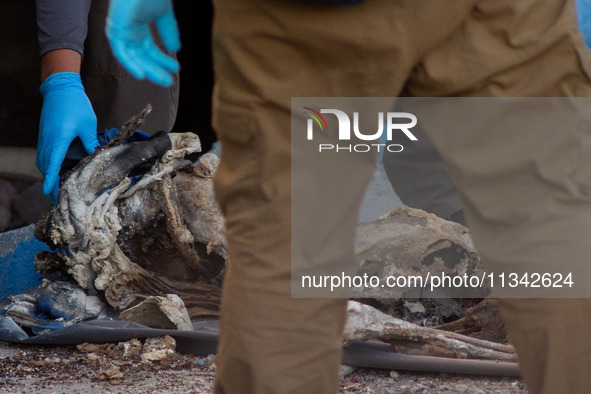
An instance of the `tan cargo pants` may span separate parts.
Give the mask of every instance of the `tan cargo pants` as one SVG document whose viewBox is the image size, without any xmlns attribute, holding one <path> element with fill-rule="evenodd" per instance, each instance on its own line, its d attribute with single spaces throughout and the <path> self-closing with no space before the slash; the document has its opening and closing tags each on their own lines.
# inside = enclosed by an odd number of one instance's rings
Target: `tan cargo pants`
<svg viewBox="0 0 591 394">
<path fill-rule="evenodd" d="M 338 390 L 338 377 L 345 299 L 292 299 L 290 293 L 290 248 L 306 247 L 290 244 L 290 97 L 429 96 L 588 96 L 591 92 L 589 73 L 590 57 L 577 30 L 574 2 L 563 0 L 369 0 L 357 7 L 324 7 L 288 1 L 268 0 L 216 0 L 213 45 L 216 82 L 214 96 L 214 126 L 222 145 L 222 161 L 215 178 L 216 193 L 227 220 L 227 236 L 231 261 L 223 289 L 220 344 L 217 362 L 216 393 L 330 393 Z M 509 332 L 517 348 L 525 381 L 532 392 L 582 392 L 590 390 L 591 340 L 585 329 L 591 325 L 591 302 L 584 300 L 505 299 L 501 305 Z M 442 135 L 426 130 L 451 169 L 462 196 L 471 196 L 466 216 L 482 256 L 500 259 L 506 257 L 491 240 L 501 239 L 513 245 L 520 241 L 528 260 L 540 258 L 535 239 L 520 239 L 518 227 L 494 225 L 513 222 L 506 207 L 512 200 L 511 185 L 504 182 L 505 175 L 517 173 L 528 186 L 530 197 L 559 185 L 538 179 L 531 167 L 508 168 L 490 160 L 478 168 L 493 180 L 482 190 L 475 190 L 473 158 L 480 152 L 503 151 L 491 137 L 484 147 L 478 134 L 459 140 L 455 135 Z M 591 213 L 591 202 L 553 207 L 564 220 Z M 591 237 L 589 225 L 570 234 L 579 245 L 586 245 Z M 591 157 L 591 148 L 567 142 L 562 146 L 564 157 L 581 149 L 589 150 L 583 157 Z M 533 228 L 547 217 L 543 211 L 526 212 Z M 309 176 L 327 180 L 331 171 L 320 169 Z M 591 179 L 591 162 L 583 163 L 582 172 Z M 487 202 L 497 199 L 505 202 L 500 209 Z M 344 232 L 354 231 L 354 220 L 349 220 Z M 473 155 L 460 154 L 473 148 Z M 506 158 L 498 157 L 498 163 L 506 163 Z M 587 258 L 578 252 L 574 259 Z M 546 136 L 535 135 L 539 142 Z M 520 149 L 531 151 L 529 144 Z"/>
</svg>

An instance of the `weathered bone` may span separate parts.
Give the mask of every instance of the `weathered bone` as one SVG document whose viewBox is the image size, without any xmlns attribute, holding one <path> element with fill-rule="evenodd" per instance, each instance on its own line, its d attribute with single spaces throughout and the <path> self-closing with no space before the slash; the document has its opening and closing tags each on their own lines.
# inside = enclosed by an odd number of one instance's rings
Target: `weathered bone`
<svg viewBox="0 0 591 394">
<path fill-rule="evenodd" d="M 360 274 L 380 277 L 380 286 L 369 288 L 355 289 L 354 297 L 394 299 L 432 297 L 450 298 L 460 296 L 464 298 L 483 298 L 490 292 L 487 287 L 466 289 L 440 288 L 431 293 L 429 287 L 408 286 L 408 288 L 387 286 L 386 277 L 414 277 L 419 276 L 425 279 L 436 274 L 445 274 L 449 276 L 482 275 L 482 266 L 468 229 L 462 225 L 442 219 L 422 210 L 405 207 L 397 207 L 376 220 L 359 224 L 357 228 L 356 246 L 355 251 L 360 267 Z"/>
<path fill-rule="evenodd" d="M 403 340 L 423 343 L 449 350 L 456 358 L 470 358 L 516 361 L 516 354 L 512 346 L 486 341 L 455 333 L 416 325 L 385 314 L 372 307 L 353 301 L 348 302 L 347 320 L 343 335 L 345 344 L 355 341 L 361 341 L 373 339 L 378 339 L 382 341 L 397 340 Z"/>
<path fill-rule="evenodd" d="M 154 296 L 148 297 L 139 304 L 125 310 L 120 313 L 120 318 L 124 320 L 136 322 L 153 328 L 176 329 L 183 331 L 192 331 L 193 327 L 191 323 L 190 318 L 183 302 L 176 294 L 169 294 L 165 296 Z"/>
</svg>

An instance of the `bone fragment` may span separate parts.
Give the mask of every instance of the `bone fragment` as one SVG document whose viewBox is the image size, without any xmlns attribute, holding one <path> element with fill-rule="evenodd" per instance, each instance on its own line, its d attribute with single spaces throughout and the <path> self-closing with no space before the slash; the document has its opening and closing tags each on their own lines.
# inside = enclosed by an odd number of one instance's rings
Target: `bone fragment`
<svg viewBox="0 0 591 394">
<path fill-rule="evenodd" d="M 182 300 L 177 295 L 169 294 L 166 297 L 158 296 L 149 297 L 138 305 L 125 310 L 120 313 L 120 319 L 135 322 L 154 328 L 175 329 L 186 331 L 192 331 L 193 329 L 189 315 Z"/>
<path fill-rule="evenodd" d="M 345 345 L 355 341 L 362 341 L 375 339 L 383 341 L 396 340 L 404 340 L 417 342 L 439 347 L 451 351 L 458 358 L 469 358 L 495 360 L 516 361 L 516 354 L 512 346 L 486 341 L 455 333 L 416 325 L 385 314 L 372 307 L 353 301 L 348 301 L 347 320 L 343 334 Z"/>
</svg>

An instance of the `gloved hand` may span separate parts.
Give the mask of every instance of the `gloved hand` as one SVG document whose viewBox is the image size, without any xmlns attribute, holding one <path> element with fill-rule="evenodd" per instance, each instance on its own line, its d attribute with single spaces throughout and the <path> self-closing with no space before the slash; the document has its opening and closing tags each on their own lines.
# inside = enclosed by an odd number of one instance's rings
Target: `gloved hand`
<svg viewBox="0 0 591 394">
<path fill-rule="evenodd" d="M 52 209 L 50 215 L 36 225 L 35 237 L 40 241 L 45 242 L 53 249 L 62 247 L 67 237 L 73 242 L 83 235 L 91 217 L 87 214 L 92 204 L 96 202 L 97 198 L 110 190 L 126 178 L 145 173 L 153 166 L 155 162 L 171 149 L 172 143 L 169 135 L 162 130 L 151 137 L 147 140 L 128 143 L 101 149 L 82 166 L 78 166 L 64 178 L 56 209 Z M 58 236 L 56 243 L 49 238 L 58 233 L 67 235 Z M 102 216 L 97 211 L 94 216 Z"/>
<path fill-rule="evenodd" d="M 79 74 L 70 72 L 51 74 L 40 86 L 40 91 L 43 97 L 43 104 L 40 121 L 37 151 L 36 165 L 45 178 L 43 189 L 45 195 L 51 194 L 55 204 L 59 185 L 58 176 L 62 162 L 71 143 L 76 137 L 80 138 L 85 149 L 90 155 L 98 145 L 97 134 L 97 119 L 90 102 L 84 91 Z"/>
<path fill-rule="evenodd" d="M 578 15 L 578 24 L 581 31 L 584 37 L 587 46 L 591 47 L 591 0 L 576 0 L 577 9 Z"/>
<path fill-rule="evenodd" d="M 135 77 L 139 79 L 147 78 L 153 82 L 165 86 L 170 86 L 174 80 L 170 74 L 179 71 L 179 64 L 177 60 L 163 53 L 156 45 L 150 31 L 149 22 L 154 22 L 165 48 L 170 52 L 177 52 L 180 48 L 180 41 L 178 28 L 172 6 L 171 0 L 111 0 L 106 23 L 106 34 L 110 42 L 113 53 L 123 66 Z"/>
</svg>

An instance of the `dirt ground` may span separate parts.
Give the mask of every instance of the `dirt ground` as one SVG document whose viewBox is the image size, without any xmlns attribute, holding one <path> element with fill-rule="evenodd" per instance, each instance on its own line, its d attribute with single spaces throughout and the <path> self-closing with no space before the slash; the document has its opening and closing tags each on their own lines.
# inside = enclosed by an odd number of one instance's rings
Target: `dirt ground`
<svg viewBox="0 0 591 394">
<path fill-rule="evenodd" d="M 215 356 L 200 357 L 169 352 L 164 359 L 150 360 L 142 357 L 129 342 L 96 346 L 24 346 L 0 341 L 0 392 L 17 393 L 174 393 L 211 393 L 215 372 Z M 341 379 L 340 393 L 526 393 L 523 382 L 517 378 L 495 377 L 362 369 L 350 371 L 351 367 L 342 367 L 341 371 L 349 373 Z"/>
</svg>

